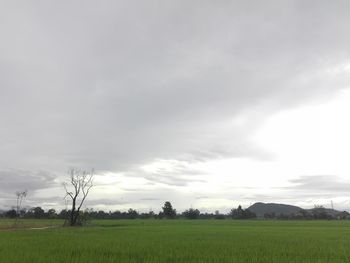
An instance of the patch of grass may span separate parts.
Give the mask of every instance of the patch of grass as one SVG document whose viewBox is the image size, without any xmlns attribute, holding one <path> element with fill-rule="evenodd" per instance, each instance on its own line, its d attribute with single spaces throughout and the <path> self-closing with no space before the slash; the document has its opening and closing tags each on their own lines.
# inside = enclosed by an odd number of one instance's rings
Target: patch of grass
<svg viewBox="0 0 350 263">
<path fill-rule="evenodd" d="M 22 263 L 31 262 L 85 262 L 157 262 L 161 263 L 170 262 L 264 262 L 268 263 L 295 262 L 349 262 L 350 258 L 350 221 L 262 221 L 198 220 L 191 221 L 180 220 L 98 220 L 93 222 L 93 227 L 48 229 L 42 230 L 20 230 L 12 232 L 0 232 L 0 262 Z"/>
<path fill-rule="evenodd" d="M 65 221 L 57 219 L 44 220 L 46 219 L 41 220 L 29 219 L 21 219 L 17 220 L 13 219 L 0 219 L 0 230 L 10 230 L 21 229 L 36 228 L 47 227 L 58 226 L 62 226 L 64 222 Z"/>
</svg>

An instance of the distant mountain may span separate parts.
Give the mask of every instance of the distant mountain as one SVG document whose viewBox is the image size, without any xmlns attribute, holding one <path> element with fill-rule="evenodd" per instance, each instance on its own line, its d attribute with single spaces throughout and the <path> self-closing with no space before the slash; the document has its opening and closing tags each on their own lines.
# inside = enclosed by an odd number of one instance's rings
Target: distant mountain
<svg viewBox="0 0 350 263">
<path fill-rule="evenodd" d="M 282 204 L 270 203 L 266 203 L 258 202 L 251 205 L 248 209 L 252 212 L 254 212 L 257 216 L 258 217 L 264 217 L 264 214 L 270 214 L 274 213 L 276 215 L 284 214 L 285 215 L 295 214 L 301 210 L 303 209 L 297 206 Z"/>
<path fill-rule="evenodd" d="M 267 203 L 258 202 L 247 208 L 252 212 L 256 214 L 258 218 L 278 218 L 287 219 L 285 218 L 294 219 L 350 219 L 350 214 L 345 211 L 338 211 L 333 209 L 325 208 L 321 206 L 310 209 L 303 209 L 297 206 L 289 205 L 285 204 Z"/>
</svg>

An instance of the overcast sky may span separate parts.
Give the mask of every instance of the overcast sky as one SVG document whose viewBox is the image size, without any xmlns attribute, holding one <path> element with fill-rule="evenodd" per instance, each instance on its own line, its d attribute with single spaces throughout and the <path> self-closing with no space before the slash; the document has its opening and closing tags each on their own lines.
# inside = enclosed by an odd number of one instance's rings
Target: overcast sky
<svg viewBox="0 0 350 263">
<path fill-rule="evenodd" d="M 163 1 L 82 1 L 1 1 L 0 8 L 0 207 L 7 209 L 14 205 L 14 191 L 26 189 L 30 191 L 25 206 L 64 207 L 62 182 L 66 180 L 69 166 L 96 170 L 95 186 L 86 205 L 98 209 L 110 210 L 134 208 L 144 211 L 151 209 L 157 212 L 168 199 L 180 211 L 191 206 L 204 211 L 226 211 L 239 204 L 246 206 L 257 201 L 287 203 L 309 208 L 315 204 L 329 206 L 332 199 L 335 208 L 350 210 L 350 125 L 349 121 L 350 105 L 350 1 L 225 1 Z"/>
</svg>

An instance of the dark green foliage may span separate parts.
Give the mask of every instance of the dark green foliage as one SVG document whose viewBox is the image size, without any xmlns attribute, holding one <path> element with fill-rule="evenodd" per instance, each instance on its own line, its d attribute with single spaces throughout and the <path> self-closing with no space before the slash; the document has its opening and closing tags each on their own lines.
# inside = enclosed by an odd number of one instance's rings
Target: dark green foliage
<svg viewBox="0 0 350 263">
<path fill-rule="evenodd" d="M 10 210 L 5 213 L 6 217 L 11 218 L 16 218 L 17 217 L 17 213 L 16 210 L 12 209 Z"/>
<path fill-rule="evenodd" d="M 256 214 L 252 212 L 248 209 L 241 209 L 243 208 L 239 205 L 237 209 L 232 209 L 230 214 L 232 219 L 249 219 L 256 218 Z"/>
<path fill-rule="evenodd" d="M 182 214 L 185 218 L 190 219 L 198 219 L 200 215 L 200 211 L 197 209 L 196 209 L 191 208 L 183 212 L 183 214 Z"/>
<path fill-rule="evenodd" d="M 138 212 L 135 210 L 130 208 L 127 213 L 128 219 L 136 219 L 138 216 Z"/>
<path fill-rule="evenodd" d="M 53 219 L 57 218 L 57 214 L 55 209 L 49 209 L 47 212 L 47 218 L 52 219 Z"/>
<path fill-rule="evenodd" d="M 167 200 L 164 204 L 163 208 L 162 206 L 163 211 L 162 214 L 163 212 L 162 216 L 164 216 L 166 218 L 170 219 L 174 219 L 176 216 L 176 211 L 177 210 L 173 209 L 172 204 L 168 201 Z"/>
<path fill-rule="evenodd" d="M 56 216 L 60 219 L 68 219 L 69 213 L 69 211 L 65 209 L 64 210 L 60 210 L 62 211 Z"/>
<path fill-rule="evenodd" d="M 148 213 L 141 213 L 138 215 L 140 219 L 150 219 L 155 218 L 155 215 L 153 211 L 149 211 Z"/>
<path fill-rule="evenodd" d="M 33 210 L 33 214 L 34 218 L 38 219 L 45 218 L 45 211 L 40 207 L 36 207 L 31 210 Z"/>
<path fill-rule="evenodd" d="M 127 211 L 111 211 L 107 212 L 100 210 L 99 212 L 92 209 L 85 210 L 84 212 L 80 211 L 78 215 L 84 217 L 80 220 L 77 220 L 77 225 L 84 225 L 88 221 L 94 219 L 148 219 L 177 218 L 176 211 L 172 206 L 170 202 L 165 202 L 161 212 L 156 215 L 153 211 L 140 213 L 136 210 L 131 208 Z M 321 207 L 317 207 L 308 210 L 302 209 L 294 213 L 284 213 L 266 212 L 260 217 L 265 219 L 300 220 L 311 220 L 334 219 L 341 220 L 350 219 L 350 214 L 345 211 L 338 211 Z M 229 218 L 238 219 L 250 219 L 256 217 L 254 213 L 249 209 L 244 209 L 240 206 L 237 208 L 231 210 L 229 214 L 224 214 L 217 211 L 214 213 L 201 213 L 196 209 L 190 209 L 183 212 L 179 217 L 193 219 L 225 219 Z M 61 219 L 68 220 L 70 216 L 70 210 L 65 209 L 57 213 L 55 209 L 50 209 L 46 212 L 40 207 L 36 207 L 28 210 L 20 210 L 20 218 L 31 219 Z M 14 218 L 17 211 L 13 210 L 0 212 L 0 218 Z"/>
</svg>

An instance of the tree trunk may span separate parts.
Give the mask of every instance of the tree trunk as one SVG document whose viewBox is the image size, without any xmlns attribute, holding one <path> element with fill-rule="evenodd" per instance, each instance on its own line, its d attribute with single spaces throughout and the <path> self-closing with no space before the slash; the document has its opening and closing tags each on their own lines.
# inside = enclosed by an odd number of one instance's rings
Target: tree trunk
<svg viewBox="0 0 350 263">
<path fill-rule="evenodd" d="M 75 226 L 76 221 L 75 216 L 76 210 L 75 212 L 76 206 L 76 200 L 74 197 L 72 204 L 72 209 L 70 215 L 70 226 Z"/>
</svg>

